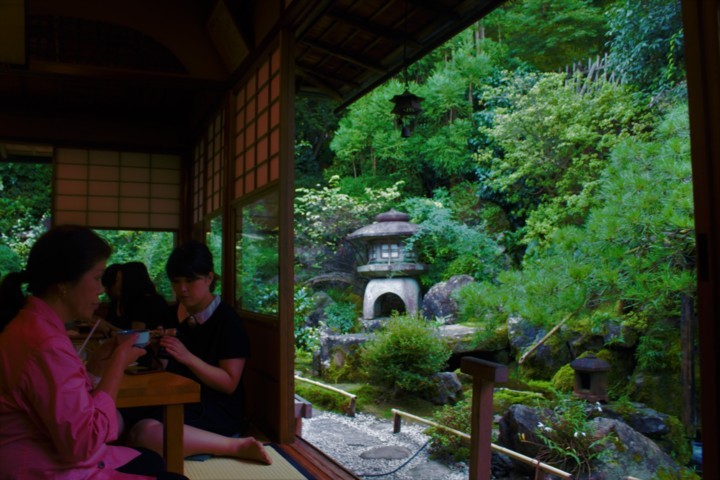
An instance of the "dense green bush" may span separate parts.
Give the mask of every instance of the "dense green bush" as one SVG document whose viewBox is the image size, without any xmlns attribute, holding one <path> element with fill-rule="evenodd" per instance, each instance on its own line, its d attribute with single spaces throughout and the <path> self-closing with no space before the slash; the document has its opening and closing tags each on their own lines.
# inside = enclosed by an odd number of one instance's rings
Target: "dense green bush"
<svg viewBox="0 0 720 480">
<path fill-rule="evenodd" d="M 393 395 L 400 392 L 422 393 L 429 385 L 429 377 L 443 369 L 451 354 L 450 347 L 438 337 L 435 325 L 416 315 L 399 315 L 395 314 L 387 322 L 384 328 L 365 344 L 361 356 L 371 382 L 390 390 Z"/>
<path fill-rule="evenodd" d="M 427 432 L 431 439 L 429 450 L 430 457 L 440 460 L 449 460 L 455 462 L 468 461 L 470 452 L 469 441 L 455 433 L 450 432 L 442 428 L 434 427 L 430 427 Z M 433 421 L 444 426 L 461 432 L 470 435 L 471 429 L 471 416 L 472 398 L 466 398 L 458 402 L 454 405 L 445 405 L 433 414 Z"/>
<path fill-rule="evenodd" d="M 317 349 L 319 345 L 319 328 L 306 325 L 306 317 L 311 312 L 314 307 L 310 289 L 296 285 L 294 291 L 294 332 L 295 346 L 298 350 L 310 353 Z"/>
<path fill-rule="evenodd" d="M 14 252 L 11 248 L 5 245 L 0 245 L 0 279 L 9 272 L 18 271 L 23 268 L 22 261 L 18 254 Z"/>
<path fill-rule="evenodd" d="M 325 324 L 330 330 L 336 334 L 342 334 L 351 333 L 355 328 L 358 321 L 358 313 L 355 304 L 347 302 L 342 302 L 340 303 L 332 303 L 326 307 L 324 311 L 325 317 Z"/>
<path fill-rule="evenodd" d="M 494 281 L 497 275 L 509 265 L 503 250 L 493 238 L 486 233 L 484 224 L 470 226 L 457 220 L 453 211 L 453 202 L 444 190 L 437 190 L 433 199 L 410 198 L 402 206 L 410 215 L 413 222 L 419 224 L 418 232 L 407 240 L 407 245 L 416 255 L 419 261 L 428 265 L 430 269 L 420 278 L 423 285 L 430 286 L 438 282 L 446 280 L 455 275 L 465 274 L 473 276 L 477 280 Z"/>
<path fill-rule="evenodd" d="M 585 474 L 589 475 L 592 471 L 594 461 L 604 455 L 603 443 L 611 442 L 615 437 L 614 433 L 596 440 L 594 433 L 594 428 L 589 415 L 587 401 L 566 396 L 557 405 L 551 412 L 542 415 L 536 429 L 535 433 L 542 445 L 537 459 L 578 476 Z"/>
</svg>

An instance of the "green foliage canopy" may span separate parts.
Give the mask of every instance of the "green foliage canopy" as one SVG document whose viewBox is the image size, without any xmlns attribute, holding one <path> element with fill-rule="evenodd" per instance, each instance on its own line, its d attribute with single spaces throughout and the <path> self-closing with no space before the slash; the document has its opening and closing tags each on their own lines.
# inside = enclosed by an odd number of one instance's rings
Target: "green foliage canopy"
<svg viewBox="0 0 720 480">
<path fill-rule="evenodd" d="M 537 325 L 549 327 L 571 312 L 617 305 L 624 305 L 618 319 L 646 333 L 653 333 L 653 320 L 679 315 L 681 294 L 694 295 L 694 241 L 692 195 L 687 107 L 681 104 L 667 114 L 651 139 L 627 138 L 613 148 L 610 162 L 598 181 L 598 204 L 591 208 L 585 226 L 563 226 L 551 234 L 547 244 L 524 262 L 522 270 L 507 271 L 498 276 L 498 286 L 486 282 L 468 286 L 461 293 L 461 319 L 484 322 L 489 333 L 513 314 Z"/>
</svg>

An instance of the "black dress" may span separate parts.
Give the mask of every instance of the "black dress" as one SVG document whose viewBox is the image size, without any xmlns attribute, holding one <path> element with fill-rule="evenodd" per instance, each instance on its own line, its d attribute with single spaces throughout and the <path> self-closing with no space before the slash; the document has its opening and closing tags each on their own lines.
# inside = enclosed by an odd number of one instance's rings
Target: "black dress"
<svg viewBox="0 0 720 480">
<path fill-rule="evenodd" d="M 177 328 L 179 338 L 189 351 L 210 365 L 217 367 L 222 359 L 249 358 L 249 342 L 241 319 L 233 309 L 224 302 L 220 302 L 214 313 L 203 323 L 190 327 L 187 322 L 179 323 L 177 317 L 177 306 L 170 307 L 168 316 L 163 324 L 164 328 Z M 191 404 L 185 406 L 185 424 L 227 436 L 245 432 L 244 402 L 244 393 L 241 381 L 235 391 L 230 394 L 220 392 L 205 385 L 184 365 L 170 359 L 166 370 L 192 379 L 201 384 L 201 403 Z"/>
</svg>

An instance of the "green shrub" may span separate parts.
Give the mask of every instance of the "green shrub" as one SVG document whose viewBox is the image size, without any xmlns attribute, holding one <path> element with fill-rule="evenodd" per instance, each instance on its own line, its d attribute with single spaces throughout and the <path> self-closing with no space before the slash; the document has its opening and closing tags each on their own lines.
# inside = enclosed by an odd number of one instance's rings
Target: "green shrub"
<svg viewBox="0 0 720 480">
<path fill-rule="evenodd" d="M 0 244 L 0 278 L 4 277 L 8 273 L 22 270 L 21 262 L 22 263 L 20 256 L 7 246 Z"/>
<path fill-rule="evenodd" d="M 365 344 L 361 356 L 364 362 L 369 379 L 373 383 L 391 390 L 394 395 L 400 391 L 409 392 L 422 392 L 429 386 L 428 377 L 440 371 L 446 364 L 451 354 L 450 347 L 437 336 L 437 328 L 419 316 L 394 314 L 379 333 Z"/>
<path fill-rule="evenodd" d="M 569 393 L 573 391 L 574 387 L 574 382 L 575 372 L 572 367 L 568 363 L 559 369 L 552 378 L 551 382 L 554 388 L 559 391 L 565 393 Z"/>
<path fill-rule="evenodd" d="M 331 331 L 337 334 L 345 334 L 354 331 L 358 318 L 358 313 L 355 304 L 347 302 L 343 302 L 339 303 L 332 303 L 326 307 L 324 311 L 325 317 L 325 324 Z"/>
<path fill-rule="evenodd" d="M 310 289 L 296 286 L 294 292 L 294 330 L 295 346 L 298 351 L 312 352 L 318 348 L 319 344 L 319 329 L 316 327 L 310 327 L 306 325 L 306 318 L 314 308 L 314 304 Z"/>
<path fill-rule="evenodd" d="M 468 440 L 456 434 L 443 429 L 435 427 L 431 427 L 427 432 L 431 439 L 431 443 L 429 449 L 429 453 L 432 458 L 440 460 L 448 460 L 456 462 L 467 461 L 469 458 L 470 449 Z M 453 405 L 446 405 L 434 413 L 433 420 L 439 424 L 470 435 L 471 429 L 470 418 L 471 420 L 472 398 L 466 398 Z"/>
<path fill-rule="evenodd" d="M 573 473 L 577 478 L 581 475 L 591 473 L 594 460 L 600 458 L 605 451 L 602 447 L 605 442 L 613 441 L 615 435 L 611 434 L 600 439 L 595 439 L 593 426 L 588 415 L 587 402 L 567 396 L 562 398 L 557 407 L 550 413 L 542 416 L 535 432 L 542 444 L 537 459 L 561 469 Z"/>
</svg>

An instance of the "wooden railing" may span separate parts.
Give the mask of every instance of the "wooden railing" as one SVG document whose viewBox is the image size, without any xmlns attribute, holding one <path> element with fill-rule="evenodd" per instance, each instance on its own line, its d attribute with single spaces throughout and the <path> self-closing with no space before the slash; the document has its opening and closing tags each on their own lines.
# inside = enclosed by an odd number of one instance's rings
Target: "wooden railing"
<svg viewBox="0 0 720 480">
<path fill-rule="evenodd" d="M 543 471 L 567 479 L 573 479 L 571 474 L 514 451 L 492 443 L 493 399 L 493 394 L 496 383 L 505 383 L 508 379 L 507 366 L 471 357 L 462 357 L 461 362 L 461 371 L 473 377 L 473 397 L 471 419 L 471 435 L 396 409 L 392 409 L 393 417 L 393 433 L 399 433 L 401 428 L 401 421 L 403 417 L 441 429 L 457 435 L 471 443 L 469 480 L 491 480 L 491 466 L 492 450 L 505 454 L 510 457 L 533 466 L 539 471 Z M 301 377 L 295 376 L 296 380 L 306 382 L 338 393 L 350 399 L 350 408 L 349 415 L 354 416 L 355 412 L 356 396 L 352 394 L 323 383 Z"/>
<path fill-rule="evenodd" d="M 573 478 L 571 474 L 559 469 L 522 454 L 493 443 L 490 444 L 492 450 L 532 466 L 537 470 L 549 473 L 562 478 L 569 479 Z M 401 430 L 402 418 L 406 418 L 410 420 L 430 426 L 456 435 L 469 443 L 471 440 L 471 435 L 424 418 L 396 409 L 392 409 L 393 417 L 393 433 L 399 433 Z M 624 480 L 638 480 L 629 477 Z"/>
<path fill-rule="evenodd" d="M 320 382 L 305 378 L 295 375 L 295 379 L 301 381 L 329 390 L 342 395 L 349 398 L 348 416 L 354 417 L 356 408 L 356 400 L 357 396 L 348 392 L 342 390 Z"/>
</svg>

